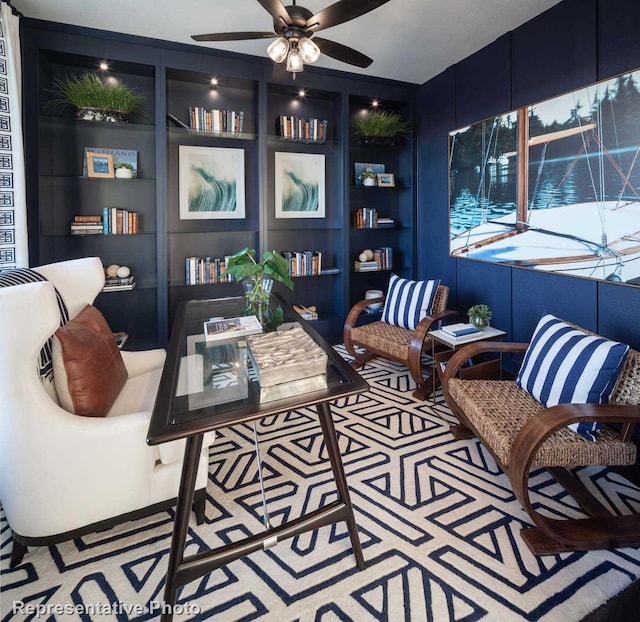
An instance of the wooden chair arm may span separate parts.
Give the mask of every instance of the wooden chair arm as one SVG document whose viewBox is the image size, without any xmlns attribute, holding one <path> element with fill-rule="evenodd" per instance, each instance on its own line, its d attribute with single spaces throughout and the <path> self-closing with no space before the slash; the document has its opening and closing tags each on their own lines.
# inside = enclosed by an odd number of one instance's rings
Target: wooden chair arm
<svg viewBox="0 0 640 622">
<path fill-rule="evenodd" d="M 560 429 L 572 423 L 598 421 L 602 423 L 618 423 L 634 425 L 640 423 L 640 406 L 609 404 L 602 405 L 594 404 L 561 404 L 544 410 L 528 421 L 519 432 L 511 448 L 509 469 L 515 492 L 526 491 L 528 487 L 528 474 L 538 449 L 548 437 Z M 527 500 L 519 499 L 521 503 Z"/>
<path fill-rule="evenodd" d="M 454 355 L 449 359 L 445 368 L 442 383 L 444 389 L 449 379 L 455 376 L 466 361 L 476 355 L 486 353 L 513 353 L 526 351 L 529 343 L 511 342 L 485 341 L 471 343 L 458 349 Z"/>
<path fill-rule="evenodd" d="M 367 307 L 371 304 L 379 303 L 383 303 L 386 297 L 384 296 L 373 299 L 367 299 L 357 302 L 349 311 L 344 324 L 344 331 L 350 331 L 355 326 L 359 316 L 364 310 Z"/>
</svg>

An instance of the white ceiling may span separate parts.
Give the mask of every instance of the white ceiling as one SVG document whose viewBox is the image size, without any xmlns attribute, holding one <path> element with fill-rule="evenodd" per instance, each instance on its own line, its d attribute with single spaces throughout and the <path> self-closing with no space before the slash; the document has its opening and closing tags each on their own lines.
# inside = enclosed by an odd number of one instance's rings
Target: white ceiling
<svg viewBox="0 0 640 622">
<path fill-rule="evenodd" d="M 315 65 L 323 67 L 422 84 L 439 73 L 559 2 L 561 0 L 392 0 L 368 14 L 323 31 L 318 35 L 354 48 L 375 60 L 368 69 L 355 68 L 322 55 Z M 192 34 L 241 31 L 272 31 L 272 18 L 255 0 L 13 0 L 11 4 L 28 17 L 208 47 L 261 56 L 265 56 L 270 39 L 215 43 L 196 43 L 190 38 Z M 299 0 L 299 4 L 315 13 L 332 4 L 332 0 Z M 291 0 L 282 0 L 285 5 L 291 4 Z"/>
</svg>

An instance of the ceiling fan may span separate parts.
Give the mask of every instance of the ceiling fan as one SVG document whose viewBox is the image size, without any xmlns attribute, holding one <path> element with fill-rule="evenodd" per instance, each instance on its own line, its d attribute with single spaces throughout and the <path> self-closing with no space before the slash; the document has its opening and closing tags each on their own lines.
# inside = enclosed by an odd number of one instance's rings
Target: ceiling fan
<svg viewBox="0 0 640 622">
<path fill-rule="evenodd" d="M 298 72 L 303 71 L 304 63 L 314 63 L 321 53 L 348 64 L 364 68 L 369 66 L 374 60 L 359 52 L 339 43 L 315 36 L 317 31 L 344 23 L 369 12 L 388 2 L 390 0 L 340 0 L 315 14 L 303 7 L 296 5 L 296 0 L 289 6 L 284 6 L 281 0 L 256 0 L 273 18 L 274 32 L 260 32 L 253 31 L 192 35 L 193 40 L 207 42 L 277 38 L 267 48 L 268 55 L 276 63 L 283 63 L 286 59 L 286 69 L 294 75 Z"/>
</svg>

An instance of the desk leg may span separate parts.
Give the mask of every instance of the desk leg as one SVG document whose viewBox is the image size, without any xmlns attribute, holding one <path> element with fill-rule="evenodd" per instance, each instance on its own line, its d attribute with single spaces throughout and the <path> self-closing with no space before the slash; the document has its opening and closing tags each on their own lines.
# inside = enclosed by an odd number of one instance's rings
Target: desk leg
<svg viewBox="0 0 640 622">
<path fill-rule="evenodd" d="M 357 525 L 354 516 L 347 483 L 330 408 L 328 402 L 323 402 L 316 405 L 327 450 L 338 492 L 339 500 L 345 504 L 348 513 L 346 521 L 353 551 L 359 568 L 364 571 L 365 564 L 357 529 Z"/>
<path fill-rule="evenodd" d="M 169 560 L 164 593 L 164 601 L 165 609 L 161 617 L 161 622 L 171 622 L 177 595 L 176 574 L 183 561 L 185 544 L 189 521 L 189 517 L 194 495 L 198 464 L 203 442 L 204 433 L 187 437 L 180 484 L 175 513 L 174 527 L 170 549 Z"/>
</svg>

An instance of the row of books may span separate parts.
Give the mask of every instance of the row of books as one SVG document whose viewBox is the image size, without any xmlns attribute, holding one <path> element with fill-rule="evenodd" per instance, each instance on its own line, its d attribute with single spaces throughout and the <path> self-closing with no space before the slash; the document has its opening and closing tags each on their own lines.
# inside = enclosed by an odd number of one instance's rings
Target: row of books
<svg viewBox="0 0 640 622">
<path fill-rule="evenodd" d="M 285 139 L 306 141 L 313 142 L 322 142 L 326 141 L 328 121 L 315 118 L 307 118 L 285 115 L 280 115 L 277 120 L 277 131 L 280 136 Z"/>
<path fill-rule="evenodd" d="M 103 291 L 123 291 L 130 290 L 134 289 L 136 285 L 134 275 L 130 274 L 129 276 L 125 277 L 105 277 L 105 283 L 103 287 Z"/>
<path fill-rule="evenodd" d="M 354 261 L 354 268 L 356 272 L 360 272 L 384 270 L 388 270 L 392 269 L 393 260 L 391 247 L 381 247 L 373 250 L 373 259 L 366 261 Z"/>
<path fill-rule="evenodd" d="M 70 225 L 70 235 L 113 235 L 136 234 L 139 232 L 139 214 L 128 210 L 112 207 L 103 207 L 103 215 L 76 215 Z"/>
<path fill-rule="evenodd" d="M 369 208 L 365 207 L 357 210 L 354 215 L 354 227 L 358 229 L 383 228 L 392 228 L 396 225 L 393 219 L 379 216 L 375 208 Z"/>
<path fill-rule="evenodd" d="M 214 132 L 243 133 L 244 112 L 242 111 L 213 109 L 209 110 L 199 106 L 192 106 L 189 108 L 190 116 L 190 128 L 196 130 Z"/>
<path fill-rule="evenodd" d="M 185 259 L 185 281 L 186 285 L 194 285 L 233 282 L 235 277 L 226 274 L 226 266 L 230 256 L 220 257 L 200 257 L 192 256 Z"/>
<path fill-rule="evenodd" d="M 288 262 L 289 268 L 289 276 L 293 277 L 312 276 L 320 275 L 322 268 L 322 252 L 306 250 L 304 251 L 282 251 L 281 254 Z"/>
</svg>

